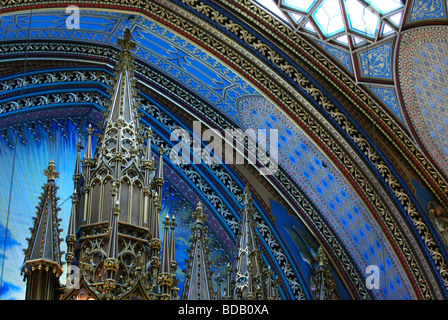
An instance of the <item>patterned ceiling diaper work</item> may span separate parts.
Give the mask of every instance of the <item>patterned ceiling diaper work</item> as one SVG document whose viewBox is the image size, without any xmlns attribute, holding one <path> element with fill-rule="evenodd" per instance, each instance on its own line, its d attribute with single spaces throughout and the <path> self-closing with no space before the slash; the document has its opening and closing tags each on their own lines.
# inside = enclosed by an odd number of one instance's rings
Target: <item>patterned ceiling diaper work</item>
<svg viewBox="0 0 448 320">
<path fill-rule="evenodd" d="M 251 97 L 241 101 L 239 108 L 240 121 L 244 128 L 261 129 L 278 129 L 278 135 L 279 165 L 287 172 L 321 212 L 325 213 L 325 218 L 343 242 L 346 248 L 353 256 L 360 270 L 365 270 L 368 265 L 377 265 L 380 270 L 380 290 L 374 290 L 373 294 L 378 298 L 395 299 L 410 299 L 414 298 L 406 277 L 398 261 L 389 245 L 381 241 L 382 237 L 380 229 L 374 222 L 367 209 L 334 166 L 326 161 L 322 153 L 303 132 L 298 129 L 289 119 L 271 103 L 263 97 Z"/>
<path fill-rule="evenodd" d="M 448 70 L 448 46 L 446 34 L 448 30 L 444 27 L 420 29 L 404 34 L 400 47 L 399 71 L 400 75 L 400 87 L 404 102 L 412 127 L 420 141 L 437 164 L 447 173 L 448 169 L 448 142 L 447 138 L 448 126 L 448 84 L 447 80 Z"/>
</svg>

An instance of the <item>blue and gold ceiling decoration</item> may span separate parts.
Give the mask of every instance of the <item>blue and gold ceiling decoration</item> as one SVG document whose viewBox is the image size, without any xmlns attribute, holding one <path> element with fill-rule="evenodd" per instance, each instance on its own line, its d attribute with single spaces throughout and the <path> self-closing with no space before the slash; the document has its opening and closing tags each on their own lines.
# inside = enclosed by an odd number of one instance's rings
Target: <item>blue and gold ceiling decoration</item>
<svg viewBox="0 0 448 320">
<path fill-rule="evenodd" d="M 221 273 L 232 253 L 244 186 L 249 184 L 254 194 L 261 248 L 265 259 L 281 281 L 280 290 L 283 299 L 312 299 L 309 281 L 310 268 L 295 241 L 294 230 L 302 230 L 315 245 L 322 245 L 331 261 L 341 299 L 443 299 L 447 297 L 448 278 L 446 246 L 429 217 L 427 205 L 432 201 L 448 207 L 446 174 L 426 151 L 422 152 L 411 129 L 412 121 L 399 92 L 395 50 L 401 45 L 397 37 L 419 19 L 441 19 L 446 6 L 443 1 L 439 13 L 429 12 L 420 3 L 392 1 L 397 7 L 381 13 L 377 23 L 384 28 L 375 31 L 355 47 L 332 42 L 333 36 L 344 30 L 328 21 L 316 26 L 325 37 L 300 32 L 307 24 L 289 26 L 251 1 L 136 1 L 129 2 L 80 1 L 80 29 L 67 29 L 66 1 L 52 1 L 36 6 L 29 2 L 3 1 L 0 11 L 0 133 L 2 165 L 9 169 L 2 171 L 0 204 L 2 208 L 0 223 L 3 239 L 2 299 L 21 299 L 23 292 L 19 271 L 22 260 L 21 253 L 43 180 L 42 173 L 51 157 L 62 174 L 59 180 L 61 203 L 69 197 L 78 136 L 84 139 L 86 125 L 99 123 L 106 106 L 118 50 L 116 42 L 128 27 L 136 44 L 136 75 L 143 122 L 155 131 L 154 150 L 162 144 L 171 147 L 170 134 L 177 126 L 192 132 L 192 122 L 199 119 L 205 127 L 219 129 L 250 128 L 277 129 L 279 133 L 279 169 L 275 175 L 260 176 L 256 165 L 174 165 L 167 161 L 166 172 L 168 194 L 162 214 L 175 211 L 181 218 L 179 253 L 187 247 L 189 210 L 200 200 L 204 205 L 215 251 L 212 270 Z M 315 25 L 326 9 L 328 1 L 309 1 L 309 8 L 297 8 L 295 1 L 281 1 L 280 10 L 315 10 L 309 21 Z M 365 270 L 368 265 L 378 265 L 381 271 L 381 290 L 366 288 Z M 413 191 L 411 177 L 432 195 L 424 198 Z M 393 26 L 393 13 L 403 12 L 403 25 Z M 68 224 L 68 202 L 62 203 L 63 223 Z M 423 17 L 409 19 L 420 7 Z M 384 32 L 385 25 L 392 25 L 393 33 Z"/>
</svg>

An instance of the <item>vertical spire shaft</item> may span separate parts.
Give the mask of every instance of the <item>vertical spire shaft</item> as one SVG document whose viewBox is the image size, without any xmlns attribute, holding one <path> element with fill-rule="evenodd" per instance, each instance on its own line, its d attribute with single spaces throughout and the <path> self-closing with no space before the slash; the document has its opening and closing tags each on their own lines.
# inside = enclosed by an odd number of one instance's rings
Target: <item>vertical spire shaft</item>
<svg viewBox="0 0 448 320">
<path fill-rule="evenodd" d="M 179 281 L 178 282 L 176 274 L 177 268 L 176 254 L 175 241 L 175 228 L 177 225 L 175 221 L 175 217 L 173 214 L 172 220 L 170 226 L 171 226 L 170 235 L 170 269 L 173 281 L 173 284 L 171 288 L 171 295 L 173 299 L 177 299 L 179 298 L 177 293 L 178 289 L 176 285 Z"/>
<path fill-rule="evenodd" d="M 77 155 L 75 164 L 75 168 L 73 178 L 75 189 L 77 189 L 81 178 L 81 165 L 80 152 L 83 148 L 81 144 L 80 138 L 78 141 L 78 144 L 74 146 L 77 148 Z"/>
<path fill-rule="evenodd" d="M 161 293 L 161 299 L 166 300 L 171 299 L 171 294 L 173 282 L 173 277 L 170 272 L 170 255 L 169 232 L 170 224 L 169 217 L 167 214 L 164 224 L 164 232 L 162 253 L 161 262 L 161 267 L 159 276 L 159 280 Z"/>
<path fill-rule="evenodd" d="M 88 207 L 90 195 L 91 187 L 90 183 L 91 175 L 91 170 L 94 164 L 93 160 L 92 151 L 92 134 L 94 130 L 90 123 L 87 129 L 87 137 L 87 141 L 86 152 L 83 159 L 84 173 L 84 188 L 85 192 L 84 197 L 84 206 L 82 209 L 82 217 L 81 224 L 87 223 L 88 212 L 89 208 Z"/>
<path fill-rule="evenodd" d="M 73 195 L 71 196 L 72 200 L 71 212 L 69 226 L 68 233 L 66 238 L 67 248 L 66 260 L 69 265 L 72 264 L 75 258 L 74 248 L 76 244 L 77 238 L 76 234 L 77 228 L 77 217 L 78 213 L 77 211 L 78 195 L 76 190 L 75 188 Z"/>
<path fill-rule="evenodd" d="M 120 211 L 120 205 L 118 201 L 116 201 L 113 209 L 113 213 L 111 216 L 109 224 L 109 243 L 108 258 L 111 258 L 116 259 L 118 254 L 118 218 Z"/>
<path fill-rule="evenodd" d="M 211 274 L 208 259 L 208 254 L 204 232 L 205 229 L 203 223 L 206 219 L 201 202 L 199 202 L 192 216 L 195 221 L 194 227 L 192 229 L 193 236 L 191 240 L 191 246 L 187 263 L 186 276 L 183 289 L 182 298 L 186 300 L 211 300 L 213 296 L 213 285 L 211 279 Z"/>
<path fill-rule="evenodd" d="M 152 291 L 157 293 L 158 287 L 158 282 L 160 263 L 160 253 L 161 243 L 159 233 L 159 212 L 160 214 L 159 198 L 158 194 L 155 192 L 150 199 L 150 212 L 151 222 L 149 227 L 151 238 L 149 242 L 150 250 L 150 266 L 152 281 Z"/>
<path fill-rule="evenodd" d="M 161 269 L 161 273 L 170 273 L 170 255 L 169 226 L 170 228 L 169 216 L 167 215 L 164 222 L 163 221 L 164 227 L 164 232 L 163 243 L 162 252 Z"/>
<path fill-rule="evenodd" d="M 94 130 L 91 125 L 90 123 L 87 129 L 87 131 L 88 135 L 87 140 L 86 152 L 84 156 L 84 161 L 85 163 L 87 159 L 93 160 L 92 145 L 92 137 L 91 137 Z M 87 165 L 86 163 L 83 164 Z"/>
<path fill-rule="evenodd" d="M 142 163 L 143 165 L 144 175 L 143 192 L 144 196 L 143 215 L 143 226 L 148 228 L 151 234 L 154 230 L 150 229 L 152 226 L 152 215 L 154 211 L 152 195 L 151 190 L 151 185 L 155 172 L 155 167 L 151 147 L 152 130 L 150 129 L 147 134 L 147 142 L 145 156 Z"/>
<path fill-rule="evenodd" d="M 54 180 L 59 177 L 59 173 L 55 169 L 55 165 L 52 159 L 44 173 L 47 177 L 47 181 L 44 185 L 33 226 L 31 230 L 32 235 L 28 242 L 28 247 L 25 251 L 25 260 L 22 269 L 22 274 L 27 280 L 26 299 L 31 300 L 50 300 L 55 299 L 55 290 L 59 283 L 58 277 L 62 274 L 61 261 L 60 240 L 59 235 L 61 231 L 58 227 L 59 225 L 57 201 L 56 193 L 57 187 Z"/>
<path fill-rule="evenodd" d="M 164 164 L 163 160 L 163 156 L 165 151 L 165 149 L 163 145 L 159 148 L 159 163 L 157 171 L 156 180 L 155 178 L 156 189 L 159 195 L 163 194 L 162 193 L 162 188 L 164 183 L 163 168 Z"/>
<path fill-rule="evenodd" d="M 108 256 L 104 263 L 104 267 L 106 275 L 106 278 L 104 282 L 104 287 L 106 299 L 111 299 L 116 288 L 116 281 L 115 277 L 119 268 L 119 262 L 117 258 L 118 254 L 118 219 L 120 212 L 120 205 L 118 201 L 116 201 L 113 210 L 109 223 L 109 241 Z M 114 198 L 116 199 L 116 194 L 114 194 Z"/>
<path fill-rule="evenodd" d="M 78 198 L 78 190 L 82 175 L 81 174 L 81 164 L 80 151 L 83 149 L 80 138 L 77 145 L 74 146 L 77 148 L 77 153 L 73 178 L 74 184 L 74 191 L 72 197 L 72 204 L 69 225 L 68 233 L 66 238 L 67 248 L 66 260 L 68 264 L 72 264 L 74 260 L 75 256 L 74 251 L 74 247 L 77 241 L 76 232 L 78 228 L 79 215 Z"/>
<path fill-rule="evenodd" d="M 177 226 L 175 220 L 175 216 L 173 216 L 172 219 L 170 226 L 171 226 L 170 235 L 170 272 L 174 275 L 175 275 L 177 267 L 176 259 L 175 242 L 175 227 Z"/>
<path fill-rule="evenodd" d="M 232 293 L 233 298 L 238 299 L 267 299 L 267 292 L 265 280 L 265 271 L 263 270 L 264 264 L 260 252 L 257 247 L 257 239 L 256 228 L 254 218 L 255 210 L 249 188 L 246 186 L 243 198 L 243 206 L 241 210 L 241 221 L 239 233 L 238 252 L 236 257 L 235 280 L 235 287 Z"/>
<path fill-rule="evenodd" d="M 122 47 L 122 51 L 118 56 L 118 60 L 115 74 L 116 80 L 111 91 L 110 105 L 105 115 L 103 123 L 103 137 L 101 140 L 101 145 L 97 149 L 101 158 L 111 165 L 115 165 L 116 177 L 117 180 L 121 169 L 121 165 L 126 165 L 133 160 L 137 160 L 140 156 L 139 152 L 142 148 L 142 141 L 139 126 L 136 96 L 134 74 L 134 58 L 131 50 L 136 48 L 136 43 L 131 40 L 131 33 L 129 29 L 126 29 L 123 39 L 118 39 L 118 44 Z M 126 137 L 123 133 L 126 132 Z"/>
<path fill-rule="evenodd" d="M 159 228 L 159 216 L 161 209 L 160 202 L 160 198 L 157 192 L 154 192 L 150 203 L 151 213 L 152 219 L 151 220 L 152 222 L 150 228 L 152 235 L 153 239 L 160 239 Z"/>
</svg>

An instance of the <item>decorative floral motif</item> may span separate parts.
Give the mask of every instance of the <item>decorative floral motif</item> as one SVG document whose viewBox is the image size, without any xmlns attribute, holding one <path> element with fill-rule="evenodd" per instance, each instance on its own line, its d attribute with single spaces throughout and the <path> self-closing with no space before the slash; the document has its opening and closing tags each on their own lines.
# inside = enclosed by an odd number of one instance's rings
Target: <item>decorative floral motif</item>
<svg viewBox="0 0 448 320">
<path fill-rule="evenodd" d="M 428 19 L 445 18 L 445 1 L 441 0 L 416 0 L 413 5 L 409 21 L 412 22 L 420 20 Z"/>
<path fill-rule="evenodd" d="M 384 88 L 372 87 L 371 89 L 375 94 L 378 97 L 382 100 L 399 119 L 405 124 L 405 122 L 402 116 L 401 112 L 401 108 L 398 103 L 394 89 Z"/>
<path fill-rule="evenodd" d="M 359 54 L 361 62 L 362 75 L 365 77 L 384 78 L 391 79 L 392 75 L 391 70 L 391 57 L 392 41 L 387 43 L 373 48 L 370 48 L 366 51 Z"/>
</svg>

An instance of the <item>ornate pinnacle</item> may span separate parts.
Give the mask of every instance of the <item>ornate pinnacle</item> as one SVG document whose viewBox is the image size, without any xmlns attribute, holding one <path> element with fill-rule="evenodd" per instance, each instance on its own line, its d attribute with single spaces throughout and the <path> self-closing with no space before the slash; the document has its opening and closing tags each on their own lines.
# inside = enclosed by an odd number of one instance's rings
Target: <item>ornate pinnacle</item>
<svg viewBox="0 0 448 320">
<path fill-rule="evenodd" d="M 86 130 L 89 135 L 91 135 L 93 133 L 94 129 L 91 125 L 90 123 L 88 127 Z"/>
<path fill-rule="evenodd" d="M 167 229 L 170 225 L 170 223 L 168 213 L 165 218 L 165 222 L 164 220 L 163 223 Z"/>
<path fill-rule="evenodd" d="M 197 210 L 193 212 L 192 216 L 196 221 L 196 223 L 201 223 L 206 220 L 206 217 L 204 213 L 203 212 L 203 207 L 201 202 L 198 202 L 196 209 Z"/>
<path fill-rule="evenodd" d="M 75 145 L 75 148 L 76 146 L 78 152 L 80 152 L 83 148 L 83 146 L 81 144 L 81 139 L 78 139 L 78 144 Z"/>
<path fill-rule="evenodd" d="M 252 202 L 252 199 L 249 187 L 246 185 L 244 192 L 244 204 L 248 204 Z"/>
<path fill-rule="evenodd" d="M 326 264 L 328 261 L 328 259 L 324 250 L 322 246 L 321 245 L 318 249 L 318 253 L 315 258 L 318 264 L 322 266 Z"/>
<path fill-rule="evenodd" d="M 86 147 L 86 152 L 84 156 L 84 161 L 85 165 L 90 166 L 93 164 L 92 161 L 92 134 L 94 130 L 90 123 L 88 127 L 86 130 L 88 134 L 87 146 Z"/>
<path fill-rule="evenodd" d="M 117 39 L 117 43 L 124 49 L 122 50 L 131 50 L 136 48 L 136 43 L 131 40 L 131 33 L 129 29 L 126 29 L 124 34 L 124 38 L 122 39 Z"/>
<path fill-rule="evenodd" d="M 158 149 L 159 151 L 159 163 L 158 170 L 156 178 L 158 178 L 159 182 L 159 183 L 163 184 L 163 155 L 165 151 L 165 149 L 163 145 L 160 145 L 162 146 Z"/>
<path fill-rule="evenodd" d="M 162 144 L 158 149 L 158 150 L 161 156 L 162 155 L 164 154 L 166 149 L 165 148 Z"/>
<path fill-rule="evenodd" d="M 146 132 L 146 137 L 147 139 L 151 139 L 152 135 L 153 135 L 153 131 L 150 127 Z"/>
<path fill-rule="evenodd" d="M 44 175 L 47 176 L 48 181 L 53 180 L 55 180 L 55 178 L 59 178 L 59 172 L 55 171 L 55 164 L 52 158 L 49 163 L 49 165 L 47 169 L 44 169 Z"/>
</svg>

